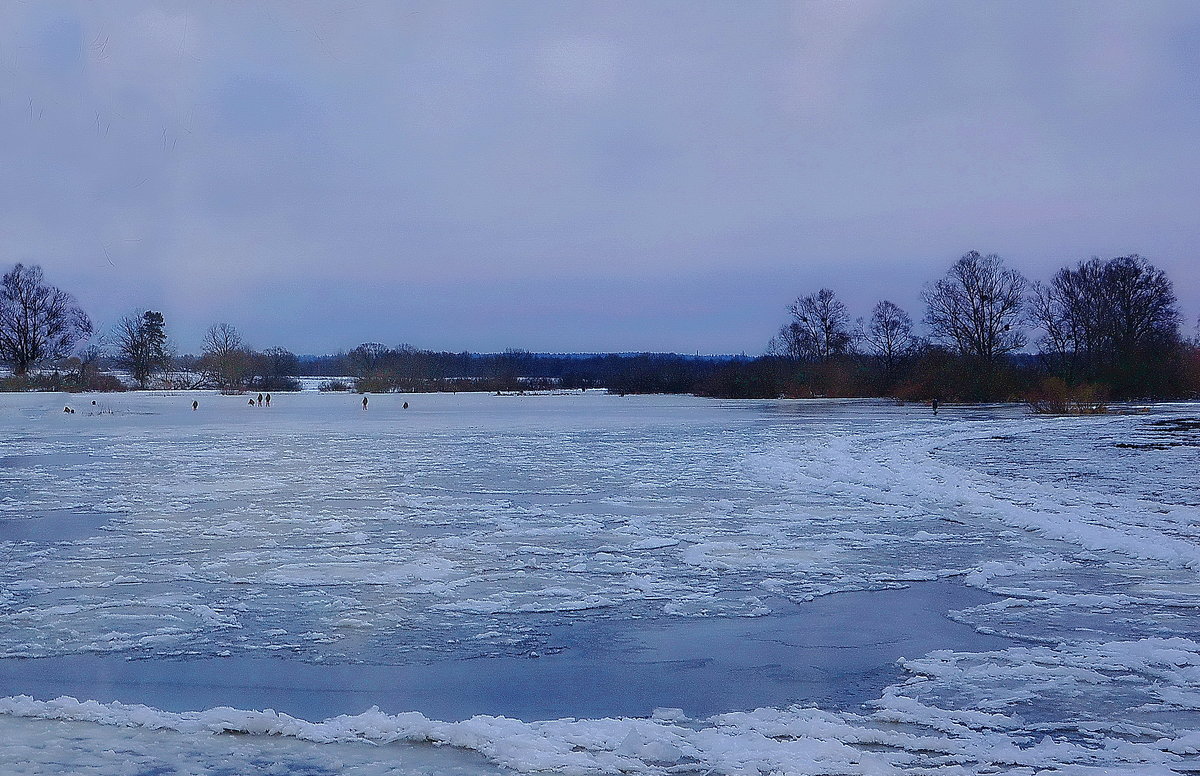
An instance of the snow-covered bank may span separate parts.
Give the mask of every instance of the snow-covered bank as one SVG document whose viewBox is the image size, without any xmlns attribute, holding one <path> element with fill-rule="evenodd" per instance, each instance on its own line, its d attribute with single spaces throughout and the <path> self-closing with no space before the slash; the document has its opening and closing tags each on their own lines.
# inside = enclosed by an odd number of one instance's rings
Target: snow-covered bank
<svg viewBox="0 0 1200 776">
<path fill-rule="evenodd" d="M 761 709 L 690 720 L 674 709 L 658 709 L 651 717 L 530 722 L 485 715 L 458 722 L 440 722 L 414 712 L 392 715 L 375 710 L 313 722 L 274 712 L 218 708 L 175 714 L 140 705 L 102 704 L 65 697 L 43 702 L 24 696 L 0 699 L 0 715 L 206 735 L 231 733 L 290 738 L 317 743 L 429 743 L 480 753 L 493 763 L 523 773 L 610 774 L 720 773 L 725 774 L 834 774 L 1036 772 L 1049 768 L 1061 773 L 1171 773 L 1193 769 L 1200 746 L 1200 732 L 1173 730 L 1170 711 L 1195 711 L 1200 693 L 1200 645 L 1184 639 L 1087 644 L 1079 651 L 1016 648 L 987 654 L 939 653 L 905 663 L 914 678 L 889 689 L 868 714 L 833 713 L 813 708 Z M 1059 721 L 1014 715 L 1034 686 L 1045 697 L 1087 695 L 1093 712 L 1066 729 Z M 1126 719 L 1105 719 L 1117 697 L 1125 695 L 1129 681 L 1146 681 L 1144 702 Z M 927 696 L 938 691 L 976 694 L 975 707 L 948 707 L 930 702 Z M 1169 676 L 1170 689 L 1154 681 Z M 1177 679 L 1185 674 L 1185 695 Z"/>
</svg>

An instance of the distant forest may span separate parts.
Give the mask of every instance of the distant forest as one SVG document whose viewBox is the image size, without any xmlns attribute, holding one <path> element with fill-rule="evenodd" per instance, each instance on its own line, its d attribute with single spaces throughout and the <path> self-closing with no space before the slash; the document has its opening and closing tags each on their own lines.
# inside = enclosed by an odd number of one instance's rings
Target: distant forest
<svg viewBox="0 0 1200 776">
<path fill-rule="evenodd" d="M 495 391 L 602 388 L 615 393 L 686 393 L 720 398 L 885 397 L 916 401 L 1027 401 L 1054 411 L 1095 411 L 1111 400 L 1200 397 L 1200 337 L 1186 335 L 1172 282 L 1163 271 L 1138 255 L 1084 261 L 1061 269 L 1045 282 L 1030 282 L 997 256 L 968 252 L 923 291 L 923 328 L 920 332 L 909 313 L 884 299 L 864 318 L 854 318 L 832 289 L 823 288 L 788 304 L 785 321 L 758 356 L 692 356 L 669 353 L 543 354 L 514 349 L 492 354 L 438 352 L 411 347 L 366 343 L 334 355 L 300 356 L 278 347 L 256 350 L 230 324 L 217 323 L 206 332 L 200 354 L 178 354 L 171 344 L 165 314 L 152 309 L 127 316 L 101 332 L 71 294 L 46 282 L 41 267 L 16 264 L 0 281 L 0 361 L 9 371 L 0 381 L 0 390 L 112 391 L 133 388 L 208 388 L 228 392 L 297 390 L 300 377 L 324 377 L 320 389 L 366 392 Z"/>
</svg>

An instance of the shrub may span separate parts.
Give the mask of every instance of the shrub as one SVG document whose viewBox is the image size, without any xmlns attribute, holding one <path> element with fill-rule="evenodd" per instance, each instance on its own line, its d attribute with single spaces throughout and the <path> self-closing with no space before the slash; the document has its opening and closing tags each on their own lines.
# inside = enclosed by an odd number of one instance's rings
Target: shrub
<svg viewBox="0 0 1200 776">
<path fill-rule="evenodd" d="M 73 373 L 51 372 L 52 373 L 32 374 L 0 378 L 0 392 L 67 392 L 71 393 L 90 392 L 116 392 L 128 390 L 126 386 L 113 375 L 98 373 L 89 373 L 83 376 Z"/>
<path fill-rule="evenodd" d="M 1040 414 L 1067 415 L 1082 415 L 1103 414 L 1107 412 L 1107 390 L 1102 386 L 1091 384 L 1069 385 L 1059 377 L 1051 377 L 1042 381 L 1040 385 L 1028 395 L 1026 401 L 1033 412 Z"/>
<path fill-rule="evenodd" d="M 85 382 L 84 390 L 91 392 L 123 392 L 127 390 L 127 386 L 116 377 L 110 374 L 98 373 L 100 374 L 89 375 Z"/>
<path fill-rule="evenodd" d="M 328 380 L 321 382 L 318 386 L 318 390 L 322 392 L 342 392 L 349 391 L 351 387 L 349 383 L 341 380 Z"/>
<path fill-rule="evenodd" d="M 355 382 L 354 390 L 359 393 L 385 393 L 393 391 L 395 388 L 394 382 L 386 377 L 371 376 L 358 378 Z"/>
</svg>

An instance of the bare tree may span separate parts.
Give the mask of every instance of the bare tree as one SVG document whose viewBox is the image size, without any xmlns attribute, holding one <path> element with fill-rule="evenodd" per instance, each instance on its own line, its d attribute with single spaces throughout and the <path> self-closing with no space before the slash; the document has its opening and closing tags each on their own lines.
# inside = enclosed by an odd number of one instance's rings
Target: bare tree
<svg viewBox="0 0 1200 776">
<path fill-rule="evenodd" d="M 378 373 L 384 370 L 390 349 L 381 343 L 363 343 L 352 350 L 348 355 L 352 373 L 357 377 L 368 378 L 378 376 Z"/>
<path fill-rule="evenodd" d="M 824 288 L 814 294 L 796 299 L 788 308 L 792 320 L 783 326 L 769 347 L 770 352 L 786 357 L 807 360 L 823 361 L 849 352 L 854 341 L 850 318 L 845 306 L 830 289 Z"/>
<path fill-rule="evenodd" d="M 81 349 L 77 355 L 78 364 L 78 376 L 81 383 L 86 385 L 89 380 L 99 373 L 99 365 L 104 353 L 102 344 L 90 344 L 86 347 Z"/>
<path fill-rule="evenodd" d="M 959 259 L 942 279 L 924 291 L 923 296 L 927 306 L 925 322 L 934 337 L 956 348 L 961 355 L 973 357 L 985 363 L 994 363 L 1000 356 L 1021 349 L 1027 341 L 1021 327 L 1024 317 L 1024 292 L 1027 282 L 1019 272 L 1004 267 L 1002 259 L 994 254 L 984 255 L 971 251 Z"/>
<path fill-rule="evenodd" d="M 77 344 L 87 339 L 92 334 L 92 323 L 71 294 L 45 282 L 41 266 L 34 265 L 27 267 L 19 263 L 0 279 L 0 361 L 9 364 L 16 375 L 26 375 L 29 369 L 46 360 L 68 357 Z"/>
<path fill-rule="evenodd" d="M 870 320 L 861 336 L 871 350 L 883 363 L 885 377 L 889 382 L 893 379 L 902 360 L 916 351 L 920 344 L 920 340 L 913 332 L 913 321 L 905 311 L 890 301 L 885 300 L 880 302 L 875 306 Z"/>
<path fill-rule="evenodd" d="M 203 356 L 185 355 L 173 357 L 173 372 L 170 383 L 170 387 L 183 390 L 199 389 L 212 386 L 216 379 Z"/>
<path fill-rule="evenodd" d="M 93 390 L 101 381 L 99 364 L 104 355 L 103 344 L 92 342 L 78 351 L 75 355 L 68 358 L 61 364 L 69 370 L 70 375 L 78 387 L 83 390 Z"/>
<path fill-rule="evenodd" d="M 1064 268 L 1057 272 L 1048 284 L 1036 283 L 1029 302 L 1029 311 L 1032 319 L 1042 330 L 1041 349 L 1043 356 L 1070 378 L 1093 373 L 1104 348 L 1103 320 L 1106 316 L 1104 295 L 1103 264 L 1098 258 L 1085 262 L 1080 262 L 1075 269 Z"/>
<path fill-rule="evenodd" d="M 117 363 L 128 370 L 141 388 L 146 388 L 153 375 L 169 368 L 171 361 L 163 314 L 155 311 L 146 311 L 140 316 L 130 315 L 122 318 L 116 325 L 113 338 L 116 351 L 115 355 Z"/>
<path fill-rule="evenodd" d="M 1108 334 L 1117 350 L 1126 352 L 1148 346 L 1174 343 L 1180 339 L 1180 326 L 1182 321 L 1172 283 L 1165 272 L 1155 267 L 1139 255 L 1114 258 L 1106 263 L 1103 270 L 1103 285 L 1106 304 Z"/>
<path fill-rule="evenodd" d="M 205 369 L 223 391 L 239 391 L 244 388 L 244 384 L 252 369 L 252 354 L 235 328 L 227 323 L 218 323 L 209 328 L 204 337 L 201 361 Z"/>
<path fill-rule="evenodd" d="M 1174 353 L 1182 338 L 1180 331 L 1181 319 L 1172 283 L 1164 272 L 1136 254 L 1104 261 L 1098 257 L 1058 271 L 1048 284 L 1036 286 L 1030 302 L 1031 315 L 1042 330 L 1041 350 L 1045 358 L 1067 379 L 1116 380 L 1118 391 L 1134 390 L 1136 382 L 1151 378 Z"/>
<path fill-rule="evenodd" d="M 299 371 L 299 362 L 297 356 L 287 349 L 280 347 L 273 347 L 267 349 L 260 354 L 264 365 L 264 371 L 266 375 L 276 377 L 290 377 L 296 375 Z"/>
<path fill-rule="evenodd" d="M 252 388 L 261 391 L 284 391 L 299 390 L 301 384 L 292 377 L 299 372 L 299 361 L 295 354 L 281 347 L 273 347 L 252 354 L 253 375 L 251 382 Z"/>
</svg>

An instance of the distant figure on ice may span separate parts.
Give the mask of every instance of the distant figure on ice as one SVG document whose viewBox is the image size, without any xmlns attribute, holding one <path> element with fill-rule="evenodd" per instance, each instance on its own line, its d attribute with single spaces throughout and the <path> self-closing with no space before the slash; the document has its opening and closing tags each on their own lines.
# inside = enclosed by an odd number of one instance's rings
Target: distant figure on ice
<svg viewBox="0 0 1200 776">
<path fill-rule="evenodd" d="M 403 404 L 403 409 L 408 409 L 409 407 L 409 405 L 407 401 L 406 400 Z"/>
<path fill-rule="evenodd" d="M 193 411 L 196 411 L 198 407 L 198 402 L 199 401 L 195 400 L 192 403 L 192 407 Z"/>
<path fill-rule="evenodd" d="M 259 393 L 257 399 L 257 403 L 260 408 L 263 404 L 263 398 L 264 400 L 263 394 Z"/>
<path fill-rule="evenodd" d="M 265 401 L 266 407 L 270 407 L 271 400 L 271 396 L 268 392 L 265 397 Z"/>
<path fill-rule="evenodd" d="M 255 405 L 255 401 L 252 397 L 248 402 L 248 406 L 254 407 Z"/>
<path fill-rule="evenodd" d="M 362 401 L 362 408 L 364 411 L 367 410 L 368 402 L 368 398 L 364 394 Z"/>
<path fill-rule="evenodd" d="M 74 410 L 68 406 L 64 406 L 63 412 L 65 413 L 74 414 Z"/>
<path fill-rule="evenodd" d="M 935 397 L 932 401 L 932 409 L 935 416 L 938 414 L 939 402 Z"/>
</svg>

